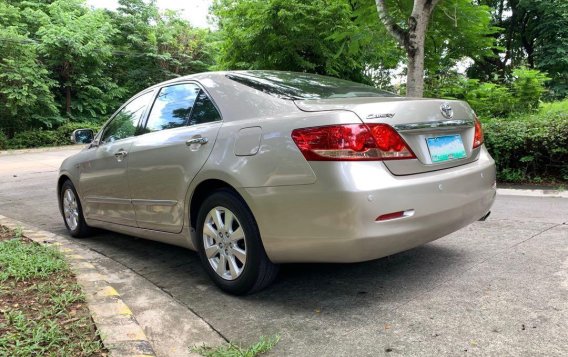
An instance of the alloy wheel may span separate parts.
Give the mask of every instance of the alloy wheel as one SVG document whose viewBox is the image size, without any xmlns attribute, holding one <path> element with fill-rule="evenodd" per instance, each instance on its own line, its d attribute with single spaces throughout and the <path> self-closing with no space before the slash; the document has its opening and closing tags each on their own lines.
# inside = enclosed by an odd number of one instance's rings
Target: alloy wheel
<svg viewBox="0 0 568 357">
<path fill-rule="evenodd" d="M 64 193 L 63 198 L 63 208 L 65 220 L 70 230 L 74 230 L 77 229 L 79 222 L 79 212 L 77 200 L 75 194 L 71 188 L 67 188 Z"/>
<path fill-rule="evenodd" d="M 203 230 L 203 240 L 205 253 L 209 263 L 215 272 L 222 278 L 226 280 L 236 280 L 242 273 L 246 264 L 247 250 L 245 236 L 242 226 L 234 213 L 225 207 L 217 206 L 206 214 Z"/>
</svg>

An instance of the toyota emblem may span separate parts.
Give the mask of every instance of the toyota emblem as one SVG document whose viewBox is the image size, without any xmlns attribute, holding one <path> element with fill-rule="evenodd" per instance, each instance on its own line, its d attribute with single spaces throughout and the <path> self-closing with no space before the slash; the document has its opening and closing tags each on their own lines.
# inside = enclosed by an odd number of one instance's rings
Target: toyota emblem
<svg viewBox="0 0 568 357">
<path fill-rule="evenodd" d="M 453 110 L 449 103 L 443 103 L 440 107 L 440 109 L 442 113 L 443 116 L 448 119 L 452 119 L 453 117 Z"/>
</svg>

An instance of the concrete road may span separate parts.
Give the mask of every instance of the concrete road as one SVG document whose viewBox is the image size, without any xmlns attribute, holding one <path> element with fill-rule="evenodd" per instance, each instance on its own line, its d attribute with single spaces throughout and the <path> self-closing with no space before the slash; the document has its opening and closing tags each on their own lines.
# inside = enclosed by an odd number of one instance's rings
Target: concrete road
<svg viewBox="0 0 568 357">
<path fill-rule="evenodd" d="M 284 266 L 278 279 L 272 287 L 256 295 L 238 298 L 223 294 L 212 285 L 201 268 L 196 253 L 179 248 L 107 232 L 81 242 L 156 285 L 201 317 L 228 340 L 245 343 L 255 342 L 261 335 L 280 334 L 281 340 L 272 354 L 292 356 L 461 355 L 521 355 L 568 356 L 568 199 L 512 196 L 499 196 L 487 222 L 477 222 L 449 236 L 419 248 L 375 261 L 357 264 L 300 264 Z M 0 156 L 0 214 L 26 222 L 46 230 L 67 235 L 56 205 L 55 186 L 58 163 L 77 149 Z M 135 291 L 124 296 L 127 303 L 136 303 Z"/>
</svg>

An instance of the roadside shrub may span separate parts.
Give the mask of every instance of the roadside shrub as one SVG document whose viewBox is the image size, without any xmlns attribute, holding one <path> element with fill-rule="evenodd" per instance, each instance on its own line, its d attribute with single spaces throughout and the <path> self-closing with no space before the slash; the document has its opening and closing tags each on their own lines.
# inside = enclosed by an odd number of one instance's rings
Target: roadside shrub
<svg viewBox="0 0 568 357">
<path fill-rule="evenodd" d="M 8 148 L 13 149 L 34 148 L 38 147 L 53 146 L 57 145 L 57 136 L 55 131 L 37 130 L 31 131 L 25 131 L 17 133 L 9 140 L 8 144 Z"/>
<path fill-rule="evenodd" d="M 33 130 L 16 133 L 12 139 L 7 139 L 0 131 L 0 149 L 19 149 L 43 147 L 66 145 L 73 144 L 70 138 L 73 131 L 77 129 L 92 129 L 96 132 L 101 129 L 102 124 L 87 122 L 77 123 L 79 122 L 70 122 L 72 123 L 67 123 L 54 130 Z M 3 137 L 5 141 L 3 145 Z"/>
<path fill-rule="evenodd" d="M 496 161 L 498 180 L 508 182 L 529 182 L 537 183 L 546 181 L 563 182 L 568 182 L 568 113 L 558 113 L 554 114 L 538 113 L 538 114 L 488 120 L 484 122 L 485 142 L 488 149 Z"/>
<path fill-rule="evenodd" d="M 547 115 L 557 114 L 568 113 L 568 99 L 563 99 L 565 100 L 545 103 L 542 103 L 539 112 L 543 114 L 549 114 Z"/>
<path fill-rule="evenodd" d="M 479 84 L 477 80 L 468 80 L 469 84 L 469 87 L 465 95 L 465 99 L 476 112 L 479 117 L 503 117 L 513 112 L 516 104 L 512 94 L 506 86 L 494 83 L 483 83 Z"/>
<path fill-rule="evenodd" d="M 502 84 L 490 82 L 481 82 L 477 79 L 468 79 L 460 75 L 454 75 L 431 83 L 435 88 L 426 92 L 428 96 L 441 98 L 466 100 L 476 112 L 478 116 L 486 118 L 495 117 L 503 117 L 508 115 L 514 111 L 516 102 L 510 89 L 506 86 Z"/>
<path fill-rule="evenodd" d="M 0 132 L 0 150 L 4 150 L 8 148 L 8 139 L 6 135 L 1 131 Z"/>
<path fill-rule="evenodd" d="M 534 112 L 538 110 L 542 96 L 546 91 L 544 85 L 549 79 L 545 74 L 539 71 L 521 67 L 514 70 L 511 81 L 499 80 L 492 82 L 481 82 L 477 79 L 468 79 L 461 75 L 454 73 L 426 79 L 426 95 L 431 97 L 466 100 L 480 117 L 490 118 L 495 117 L 507 117 L 514 113 L 524 114 Z"/>
<path fill-rule="evenodd" d="M 537 70 L 528 69 L 525 67 L 521 67 L 513 70 L 512 92 L 515 100 L 515 111 L 527 113 L 538 110 L 542 95 L 546 92 L 545 85 L 544 83 L 551 79 L 544 74 Z"/>
</svg>

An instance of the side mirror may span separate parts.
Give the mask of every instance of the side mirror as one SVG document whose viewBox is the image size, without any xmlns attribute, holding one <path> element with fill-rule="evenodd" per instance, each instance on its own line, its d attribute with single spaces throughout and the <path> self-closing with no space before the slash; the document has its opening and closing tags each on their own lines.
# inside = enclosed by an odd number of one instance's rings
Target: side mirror
<svg viewBox="0 0 568 357">
<path fill-rule="evenodd" d="M 78 129 L 72 132 L 71 138 L 72 142 L 76 144 L 88 144 L 92 142 L 94 138 L 94 131 L 91 129 Z"/>
</svg>

